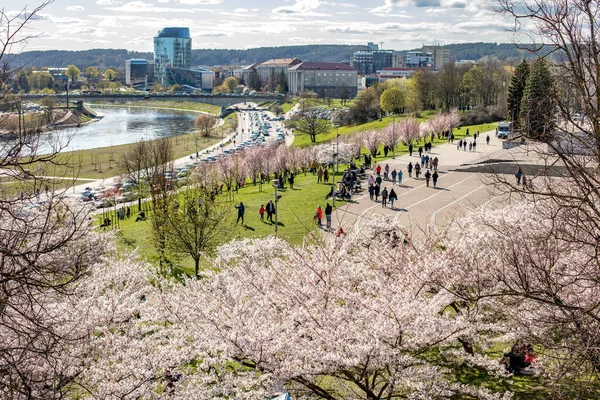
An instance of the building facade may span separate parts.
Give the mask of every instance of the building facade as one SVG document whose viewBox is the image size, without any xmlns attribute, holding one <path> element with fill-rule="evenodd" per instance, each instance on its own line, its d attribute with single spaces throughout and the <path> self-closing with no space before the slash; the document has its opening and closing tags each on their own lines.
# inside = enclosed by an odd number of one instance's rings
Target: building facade
<svg viewBox="0 0 600 400">
<path fill-rule="evenodd" d="M 148 85 L 153 82 L 154 72 L 154 65 L 152 61 L 141 59 L 132 59 L 126 60 L 125 71 L 125 78 L 126 84 L 132 87 L 142 87 L 147 90 Z"/>
<path fill-rule="evenodd" d="M 409 78 L 417 72 L 420 68 L 385 68 L 376 72 L 376 76 L 379 83 L 390 79 L 398 79 Z"/>
<path fill-rule="evenodd" d="M 180 68 L 190 68 L 191 64 L 191 58 L 192 40 L 190 34 L 189 28 L 177 27 L 169 27 L 161 30 L 154 39 L 154 60 L 155 82 L 164 85 L 168 85 L 167 67 Z"/>
<path fill-rule="evenodd" d="M 314 91 L 319 97 L 340 97 L 340 91 L 345 91 L 349 98 L 356 96 L 357 90 L 357 80 L 358 72 L 357 68 L 344 63 L 303 62 L 288 69 L 289 89 L 290 93 L 297 94 L 307 90 Z"/>
<path fill-rule="evenodd" d="M 288 70 L 292 67 L 301 63 L 303 61 L 293 58 L 287 58 L 283 59 L 272 59 L 259 64 L 255 68 L 257 72 L 263 86 L 269 83 L 271 77 L 283 74 L 283 76 L 287 79 Z"/>
<path fill-rule="evenodd" d="M 434 45 L 430 46 L 423 46 L 422 51 L 432 54 L 433 62 L 433 68 L 437 71 L 441 69 L 443 65 L 447 64 L 451 62 L 451 51 L 443 46 L 439 45 Z"/>
<path fill-rule="evenodd" d="M 179 85 L 184 89 L 194 90 L 199 89 L 210 93 L 214 88 L 214 72 L 206 68 L 196 67 L 188 68 L 166 67 L 166 74 L 167 78 L 166 81 L 168 85 Z"/>
<path fill-rule="evenodd" d="M 433 67 L 433 56 L 431 53 L 420 51 L 410 51 L 406 53 L 406 57 L 404 61 L 404 68 L 420 68 Z"/>
<path fill-rule="evenodd" d="M 364 75 L 374 74 L 379 69 L 393 67 L 394 57 L 394 52 L 387 50 L 377 50 L 373 51 L 357 51 L 353 53 L 351 60 L 351 65 L 357 69 L 359 74 Z"/>
</svg>

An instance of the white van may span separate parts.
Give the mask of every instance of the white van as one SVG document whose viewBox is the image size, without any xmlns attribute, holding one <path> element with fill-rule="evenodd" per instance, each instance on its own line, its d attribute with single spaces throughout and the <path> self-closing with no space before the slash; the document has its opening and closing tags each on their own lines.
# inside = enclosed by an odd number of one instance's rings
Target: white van
<svg viewBox="0 0 600 400">
<path fill-rule="evenodd" d="M 496 136 L 499 138 L 504 139 L 508 139 L 509 136 L 512 132 L 512 122 L 503 121 L 498 124 L 498 127 Z"/>
</svg>

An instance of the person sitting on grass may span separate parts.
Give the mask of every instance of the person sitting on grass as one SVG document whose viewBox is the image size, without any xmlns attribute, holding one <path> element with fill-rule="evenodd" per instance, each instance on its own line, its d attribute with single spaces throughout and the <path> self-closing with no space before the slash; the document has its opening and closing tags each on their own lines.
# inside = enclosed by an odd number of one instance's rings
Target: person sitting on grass
<svg viewBox="0 0 600 400">
<path fill-rule="evenodd" d="M 142 210 L 141 210 L 138 215 L 135 221 L 136 222 L 140 221 L 144 221 L 146 219 L 145 212 Z"/>
</svg>

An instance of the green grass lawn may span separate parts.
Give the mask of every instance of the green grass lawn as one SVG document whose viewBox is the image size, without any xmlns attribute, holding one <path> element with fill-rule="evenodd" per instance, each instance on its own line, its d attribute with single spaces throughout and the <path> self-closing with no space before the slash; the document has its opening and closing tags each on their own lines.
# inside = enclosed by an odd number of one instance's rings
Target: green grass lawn
<svg viewBox="0 0 600 400">
<path fill-rule="evenodd" d="M 299 99 L 297 98 L 293 98 L 288 101 L 280 105 L 284 113 L 286 113 L 290 111 L 298 102 Z"/>
<path fill-rule="evenodd" d="M 401 120 L 405 116 L 387 116 L 379 120 L 371 121 L 363 124 L 339 127 L 339 135 L 345 135 L 374 130 L 381 130 L 396 121 Z M 303 147 L 329 142 L 336 138 L 336 128 L 331 126 L 327 132 L 316 136 L 316 143 L 312 143 L 308 134 L 296 133 L 294 137 L 294 146 Z M 472 138 L 473 133 L 493 130 L 497 127 L 497 123 L 485 124 L 466 126 L 453 130 L 455 137 L 460 139 L 466 135 L 467 127 Z M 425 121 L 429 116 L 426 114 L 416 119 L 420 122 Z"/>
<path fill-rule="evenodd" d="M 282 196 L 279 202 L 278 216 L 279 224 L 278 232 L 279 236 L 294 244 L 301 244 L 306 235 L 316 230 L 316 226 L 313 217 L 319 204 L 324 209 L 327 202 L 325 196 L 329 190 L 329 185 L 315 183 L 318 178 L 310 173 L 306 175 L 297 175 L 293 191 L 286 184 L 286 189 L 278 191 Z M 236 194 L 228 198 L 226 194 L 222 195 L 224 200 L 229 202 L 234 216 L 236 211 L 234 207 L 241 201 L 245 204 L 245 225 L 235 225 L 231 227 L 232 238 L 259 238 L 274 234 L 276 225 L 266 221 L 259 221 L 259 211 L 261 204 L 267 205 L 268 201 L 274 199 L 274 188 L 268 183 L 263 185 L 261 192 L 259 187 L 249 183 Z M 138 247 L 142 255 L 150 261 L 156 258 L 156 253 L 151 242 L 151 223 L 148 217 L 147 221 L 134 222 L 137 211 L 137 206 L 132 208 L 132 216 L 129 220 L 119 221 L 120 232 L 118 236 L 119 244 L 122 248 L 132 249 Z M 188 273 L 193 273 L 193 263 L 191 258 L 186 258 L 176 266 Z M 98 215 L 95 221 L 98 226 L 103 219 L 103 215 Z M 336 200 L 336 205 L 343 204 Z M 108 212 L 114 213 L 113 207 Z M 109 217 L 114 220 L 114 215 Z"/>
</svg>

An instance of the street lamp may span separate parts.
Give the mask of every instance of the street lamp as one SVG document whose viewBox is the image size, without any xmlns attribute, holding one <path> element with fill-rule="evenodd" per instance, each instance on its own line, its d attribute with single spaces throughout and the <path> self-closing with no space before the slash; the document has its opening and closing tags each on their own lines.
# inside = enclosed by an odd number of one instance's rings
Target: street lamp
<svg viewBox="0 0 600 400">
<path fill-rule="evenodd" d="M 339 172 L 339 125 L 335 125 L 336 129 L 336 153 L 334 153 L 334 157 L 336 166 L 334 173 L 332 175 L 332 194 L 333 192 L 332 199 L 333 207 L 335 207 L 335 197 L 336 199 L 335 192 L 336 192 L 335 185 L 335 177 L 337 172 Z"/>
<path fill-rule="evenodd" d="M 275 236 L 277 239 L 278 233 L 278 201 L 282 196 L 278 194 L 279 179 L 274 179 L 273 181 L 273 185 L 275 189 Z"/>
</svg>

